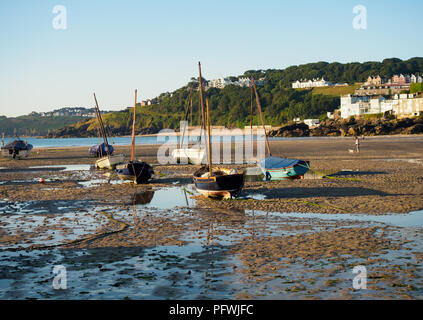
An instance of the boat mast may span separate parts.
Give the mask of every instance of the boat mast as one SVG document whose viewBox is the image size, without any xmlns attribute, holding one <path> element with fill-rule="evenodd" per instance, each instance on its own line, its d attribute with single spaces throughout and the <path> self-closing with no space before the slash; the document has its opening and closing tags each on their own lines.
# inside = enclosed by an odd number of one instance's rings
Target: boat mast
<svg viewBox="0 0 423 320">
<path fill-rule="evenodd" d="M 252 127 L 253 123 L 253 90 L 252 83 L 250 83 L 250 96 L 251 94 L 250 103 L 250 126 L 251 136 L 253 135 L 253 131 Z"/>
<path fill-rule="evenodd" d="M 184 138 L 187 127 L 186 123 L 184 123 L 184 126 L 182 135 L 180 143 L 180 148 L 184 148 L 183 147 Z M 188 104 L 186 107 L 185 111 L 184 118 L 183 118 L 185 122 L 188 121 L 188 114 L 190 109 L 190 105 Z M 189 102 L 190 100 L 192 103 L 192 98 L 191 96 L 192 92 L 190 92 L 189 98 Z M 188 138 L 188 145 L 189 143 L 189 136 Z M 192 115 L 191 113 L 191 117 L 192 119 Z M 192 108 L 191 109 L 192 111 Z"/>
<path fill-rule="evenodd" d="M 201 140 L 201 131 L 204 130 L 204 134 L 206 134 L 206 127 L 205 114 L 203 96 L 203 85 L 202 80 L 201 65 L 199 61 L 198 63 L 199 73 L 199 77 L 200 95 L 200 102 L 202 119 L 200 135 L 200 142 Z M 207 144 L 206 147 L 206 153 L 208 152 L 207 148 Z"/>
<path fill-rule="evenodd" d="M 270 157 L 271 155 L 271 153 L 269 144 L 265 127 L 262 115 L 262 112 L 260 103 L 257 91 L 254 80 L 254 78 L 252 75 L 251 80 L 254 89 L 256 100 L 256 101 L 259 111 L 262 124 L 265 135 L 265 138 L 266 146 Z"/>
<path fill-rule="evenodd" d="M 136 115 L 136 111 L 137 93 L 137 88 L 135 91 L 134 114 L 133 119 L 132 134 L 131 151 L 131 157 L 130 161 L 132 161 L 132 163 L 135 159 L 135 131 Z"/>
<path fill-rule="evenodd" d="M 209 107 L 208 98 L 206 98 L 207 117 L 207 121 L 208 137 L 208 144 L 209 152 L 208 156 L 209 162 L 209 177 L 212 177 L 212 158 L 211 139 L 210 124 Z"/>
<path fill-rule="evenodd" d="M 192 112 L 193 114 L 192 98 L 192 88 L 190 88 L 190 123 L 192 128 L 193 124 L 193 116 Z"/>
<path fill-rule="evenodd" d="M 96 115 L 98 120 L 101 133 L 102 134 L 105 145 L 105 148 L 107 155 L 110 155 L 109 145 L 108 142 L 107 137 L 102 119 L 95 93 L 94 92 L 94 97 L 96 105 L 95 109 Z M 101 150 L 101 145 L 100 148 Z"/>
</svg>

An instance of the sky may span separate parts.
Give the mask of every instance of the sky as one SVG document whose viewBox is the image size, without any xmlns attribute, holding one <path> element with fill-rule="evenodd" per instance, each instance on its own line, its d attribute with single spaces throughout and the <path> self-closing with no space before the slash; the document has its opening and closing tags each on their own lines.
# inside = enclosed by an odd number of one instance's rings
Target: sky
<svg viewBox="0 0 423 320">
<path fill-rule="evenodd" d="M 386 58 L 396 57 L 404 60 L 423 55 L 423 43 L 420 39 L 423 1 L 419 0 L 345 0 L 295 1 L 273 0 L 216 0 L 212 1 L 168 0 L 60 0 L 10 0 L 0 2 L 0 115 L 16 116 L 71 106 L 80 107 L 92 107 L 94 103 L 93 95 L 95 91 L 101 110 L 120 110 L 133 104 L 133 89 L 138 89 L 139 101 L 154 97 L 163 92 L 176 90 L 198 75 L 197 63 L 201 60 L 203 75 L 206 79 L 242 75 L 246 70 L 256 69 L 285 68 L 289 66 L 321 61 L 346 63 L 350 62 L 381 61 Z M 353 21 L 359 13 L 353 13 L 353 8 L 359 4 L 366 8 L 366 29 L 354 28 Z M 63 18 L 63 11 L 52 12 L 58 4 L 66 9 L 66 27 Z"/>
</svg>

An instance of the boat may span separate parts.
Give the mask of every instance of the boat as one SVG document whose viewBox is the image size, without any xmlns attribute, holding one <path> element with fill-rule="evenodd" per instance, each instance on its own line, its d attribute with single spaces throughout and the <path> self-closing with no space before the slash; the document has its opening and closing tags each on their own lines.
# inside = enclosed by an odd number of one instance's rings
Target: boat
<svg viewBox="0 0 423 320">
<path fill-rule="evenodd" d="M 117 154 L 119 155 L 108 155 L 103 157 L 95 162 L 95 167 L 99 169 L 108 169 L 113 170 L 117 165 L 122 163 L 125 159 L 125 155 L 121 154 Z"/>
<path fill-rule="evenodd" d="M 26 141 L 20 140 L 18 137 L 18 139 L 11 142 L 6 145 L 1 147 L 1 152 L 4 157 L 6 157 L 14 159 L 20 159 L 28 157 L 30 153 L 33 148 L 33 146 Z"/>
<path fill-rule="evenodd" d="M 203 162 L 205 156 L 205 152 L 204 148 L 194 147 L 189 148 L 189 140 L 188 145 L 186 148 L 181 147 L 184 146 L 184 142 L 185 134 L 187 130 L 186 126 L 188 118 L 188 113 L 191 109 L 191 125 L 192 123 L 192 92 L 190 92 L 189 100 L 189 104 L 185 111 L 185 115 L 183 119 L 185 124 L 181 137 L 180 144 L 181 148 L 175 149 L 172 152 L 172 156 L 174 160 L 178 163 L 185 163 L 199 165 Z M 201 132 L 200 135 L 201 137 Z"/>
<path fill-rule="evenodd" d="M 193 179 L 196 190 L 202 195 L 206 197 L 217 198 L 230 199 L 239 195 L 244 185 L 244 172 L 239 173 L 236 169 L 218 168 L 219 167 L 213 168 L 212 163 L 211 137 L 209 109 L 208 99 L 206 99 L 207 115 L 207 127 L 208 135 L 207 133 L 208 150 L 206 149 L 208 156 L 208 165 L 204 166 L 195 172 L 193 176 Z M 203 100 L 202 83 L 201 66 L 199 61 L 199 74 L 200 96 L 203 119 L 203 125 L 205 125 L 205 121 Z"/>
<path fill-rule="evenodd" d="M 118 175 L 121 180 L 129 180 L 137 184 L 147 183 L 151 178 L 154 173 L 153 169 L 147 162 L 135 160 L 135 134 L 136 112 L 137 90 L 135 90 L 135 99 L 133 121 L 132 132 L 131 155 L 130 161 L 128 163 L 120 165 L 116 167 L 116 171 Z"/>
<path fill-rule="evenodd" d="M 305 173 L 309 171 L 309 162 L 307 161 L 295 159 L 284 158 L 269 156 L 258 163 L 264 175 L 266 180 L 270 180 L 291 179 L 299 179 L 303 177 Z"/>
<path fill-rule="evenodd" d="M 253 77 L 251 77 L 251 85 L 254 90 L 255 97 L 257 106 L 260 114 L 260 117 L 265 135 L 265 141 L 267 149 L 269 156 L 259 161 L 258 165 L 265 177 L 267 181 L 273 180 L 290 179 L 299 179 L 303 178 L 305 173 L 309 171 L 310 167 L 308 161 L 296 159 L 292 159 L 281 157 L 276 157 L 272 156 L 262 115 L 261 107 L 257 91 Z M 252 116 L 252 110 L 251 112 L 251 118 Z"/>
<path fill-rule="evenodd" d="M 104 143 L 105 154 L 100 154 L 101 158 L 95 161 L 95 167 L 101 169 L 108 169 L 112 170 L 120 163 L 124 162 L 125 158 L 124 154 L 113 155 L 113 148 L 109 145 L 106 132 L 104 125 L 98 105 L 95 93 L 94 92 L 95 108 L 96 115 L 99 125 L 99 131 L 103 139 Z"/>
<path fill-rule="evenodd" d="M 196 148 L 184 148 L 182 149 L 174 149 L 172 152 L 172 157 L 179 163 L 188 163 L 192 164 L 199 165 L 202 163 L 205 156 L 205 151 L 204 149 Z"/>
<path fill-rule="evenodd" d="M 194 173 L 194 183 L 197 191 L 201 194 L 207 197 L 216 198 L 230 199 L 239 195 L 244 185 L 244 174 L 239 172 L 235 169 L 217 168 L 212 168 L 212 173 L 210 174 L 209 166 L 204 166 Z"/>
<path fill-rule="evenodd" d="M 107 146 L 103 143 L 99 144 L 98 144 L 91 147 L 89 149 L 90 156 L 95 157 L 101 157 L 106 154 L 107 154 L 106 147 Z M 108 145 L 108 148 L 111 155 L 113 154 L 114 150 L 114 149 L 112 145 Z"/>
</svg>

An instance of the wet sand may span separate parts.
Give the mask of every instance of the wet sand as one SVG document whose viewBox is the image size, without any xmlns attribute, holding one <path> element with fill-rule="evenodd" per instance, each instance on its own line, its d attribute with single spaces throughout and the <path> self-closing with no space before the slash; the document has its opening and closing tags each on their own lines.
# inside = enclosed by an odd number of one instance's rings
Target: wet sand
<svg viewBox="0 0 423 320">
<path fill-rule="evenodd" d="M 87 156 L 87 148 L 48 149 L 34 150 L 32 158 L 18 161 L 0 160 L 0 214 L 0 298 L 8 299 L 43 298 L 51 299 L 122 298 L 141 299 L 197 299 L 201 298 L 272 299 L 423 299 L 422 275 L 423 233 L 420 227 L 399 227 L 394 224 L 380 222 L 314 218 L 284 215 L 290 212 L 337 214 L 383 215 L 389 213 L 399 214 L 423 209 L 423 137 L 371 137 L 362 141 L 360 154 L 350 153 L 355 140 L 347 138 L 271 141 L 273 155 L 300 158 L 311 161 L 311 168 L 317 172 L 302 180 L 247 182 L 239 199 L 220 201 L 198 197 L 192 185 L 192 174 L 199 166 L 181 165 L 158 165 L 156 161 L 157 146 L 139 146 L 137 157 L 155 165 L 156 176 L 151 183 L 144 185 L 122 184 L 113 174 L 88 168 L 95 160 Z M 67 290 L 54 290 L 51 285 L 53 277 L 51 270 L 55 264 L 66 265 L 69 276 Z M 360 265 L 367 267 L 367 289 L 357 290 L 352 287 L 354 277 L 353 268 Z M 50 165 L 81 165 L 64 168 L 30 168 Z M 129 147 L 117 147 L 117 152 L 129 153 Z M 47 181 L 43 184 L 37 182 L 41 177 Z M 320 174 L 331 175 L 322 179 Z"/>
<path fill-rule="evenodd" d="M 348 152 L 354 145 L 354 140 L 350 138 L 328 138 L 308 140 L 271 141 L 271 148 L 274 156 L 282 156 L 309 160 L 313 171 L 308 175 L 318 177 L 325 174 L 337 174 L 329 178 L 319 179 L 290 180 L 266 182 L 247 182 L 243 191 L 243 196 L 260 194 L 265 196 L 263 200 L 231 201 L 221 202 L 217 205 L 228 208 L 268 210 L 284 212 L 365 213 L 379 214 L 388 213 L 404 213 L 423 209 L 423 137 L 404 136 L 402 137 L 369 137 L 361 142 L 361 152 L 357 154 Z M 10 182 L 0 186 L 0 195 L 14 201 L 68 199 L 106 199 L 123 200 L 130 190 L 147 188 L 151 186 L 166 186 L 176 183 L 181 184 L 192 183 L 191 175 L 200 166 L 186 165 L 158 165 L 157 160 L 157 146 L 138 146 L 137 157 L 155 166 L 156 178 L 147 186 L 137 186 L 114 184 L 102 184 L 100 188 L 83 189 L 77 181 L 105 178 L 98 172 L 79 177 L 71 172 L 67 173 L 68 177 L 57 178 L 57 171 L 42 171 L 27 168 L 38 166 L 81 164 L 94 164 L 94 159 L 87 156 L 87 148 L 47 149 L 35 150 L 31 158 L 19 161 L 0 160 L 0 172 L 1 180 Z M 129 154 L 129 147 L 117 147 L 117 153 Z M 42 177 L 47 181 L 42 187 L 36 182 Z M 16 182 L 29 179 L 33 179 L 32 183 Z M 243 165 L 230 165 L 235 168 Z"/>
</svg>

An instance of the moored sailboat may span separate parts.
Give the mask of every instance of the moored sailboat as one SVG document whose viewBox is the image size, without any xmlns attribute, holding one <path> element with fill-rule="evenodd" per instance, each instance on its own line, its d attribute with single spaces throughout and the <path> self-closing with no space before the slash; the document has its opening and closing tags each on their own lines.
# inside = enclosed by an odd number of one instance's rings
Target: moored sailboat
<svg viewBox="0 0 423 320">
<path fill-rule="evenodd" d="M 101 169 L 115 169 L 116 165 L 122 163 L 125 158 L 124 154 L 113 155 L 113 149 L 110 148 L 108 141 L 107 136 L 104 125 L 98 105 L 95 93 L 94 92 L 95 106 L 95 110 L 97 118 L 99 125 L 99 130 L 103 138 L 104 142 L 104 148 L 106 153 L 105 155 L 101 154 L 101 158 L 95 161 L 95 167 Z"/>
<path fill-rule="evenodd" d="M 309 161 L 279 157 L 272 156 L 262 115 L 261 107 L 257 91 L 253 77 L 251 77 L 251 84 L 255 94 L 256 99 L 256 103 L 260 114 L 260 117 L 265 135 L 265 141 L 266 145 L 269 155 L 268 157 L 259 161 L 258 165 L 265 176 L 266 181 L 267 180 L 294 179 L 298 179 L 303 177 L 305 173 L 309 171 Z M 252 116 L 252 110 L 251 112 L 251 118 Z"/>
<path fill-rule="evenodd" d="M 18 139 L 11 142 L 6 145 L 1 147 L 1 152 L 4 157 L 8 157 L 14 159 L 19 159 L 28 157 L 30 153 L 33 148 L 33 146 L 26 141 L 20 140 L 18 137 Z M 3 144 L 4 142 L 4 137 L 3 139 Z"/>
<path fill-rule="evenodd" d="M 125 164 L 117 166 L 116 171 L 120 179 L 133 181 L 136 184 L 146 183 L 151 178 L 154 173 L 153 168 L 147 163 L 143 161 L 139 161 L 135 160 L 135 134 L 136 112 L 137 90 L 135 90 L 135 97 L 134 110 L 132 132 L 131 153 L 131 157 L 129 162 Z"/>
<path fill-rule="evenodd" d="M 208 165 L 201 168 L 194 173 L 193 180 L 197 191 L 201 194 L 207 197 L 230 199 L 230 198 L 238 196 L 244 185 L 244 173 L 239 173 L 236 169 L 218 168 L 212 168 L 212 161 L 211 138 L 209 108 L 208 101 L 206 98 L 207 116 L 207 127 L 208 135 L 207 133 L 208 151 L 207 149 L 208 157 Z M 201 108 L 202 106 L 203 119 L 205 119 L 204 112 L 204 107 L 202 101 L 202 87 L 200 81 Z M 199 62 L 199 68 L 200 80 L 201 78 L 201 66 Z M 202 122 L 205 126 L 205 121 Z"/>
<path fill-rule="evenodd" d="M 188 112 L 191 111 L 191 126 L 192 124 L 192 90 L 189 97 L 189 104 L 185 110 L 184 121 L 184 126 L 180 140 L 180 148 L 174 149 L 172 152 L 172 157 L 179 163 L 188 163 L 198 165 L 202 163 L 205 156 L 205 152 L 204 148 L 193 146 L 189 147 L 189 139 L 186 145 L 184 145 L 184 141 L 187 128 Z M 202 86 L 202 80 L 200 76 L 200 81 L 199 85 Z M 200 133 L 200 140 L 201 138 L 201 131 Z"/>
</svg>

